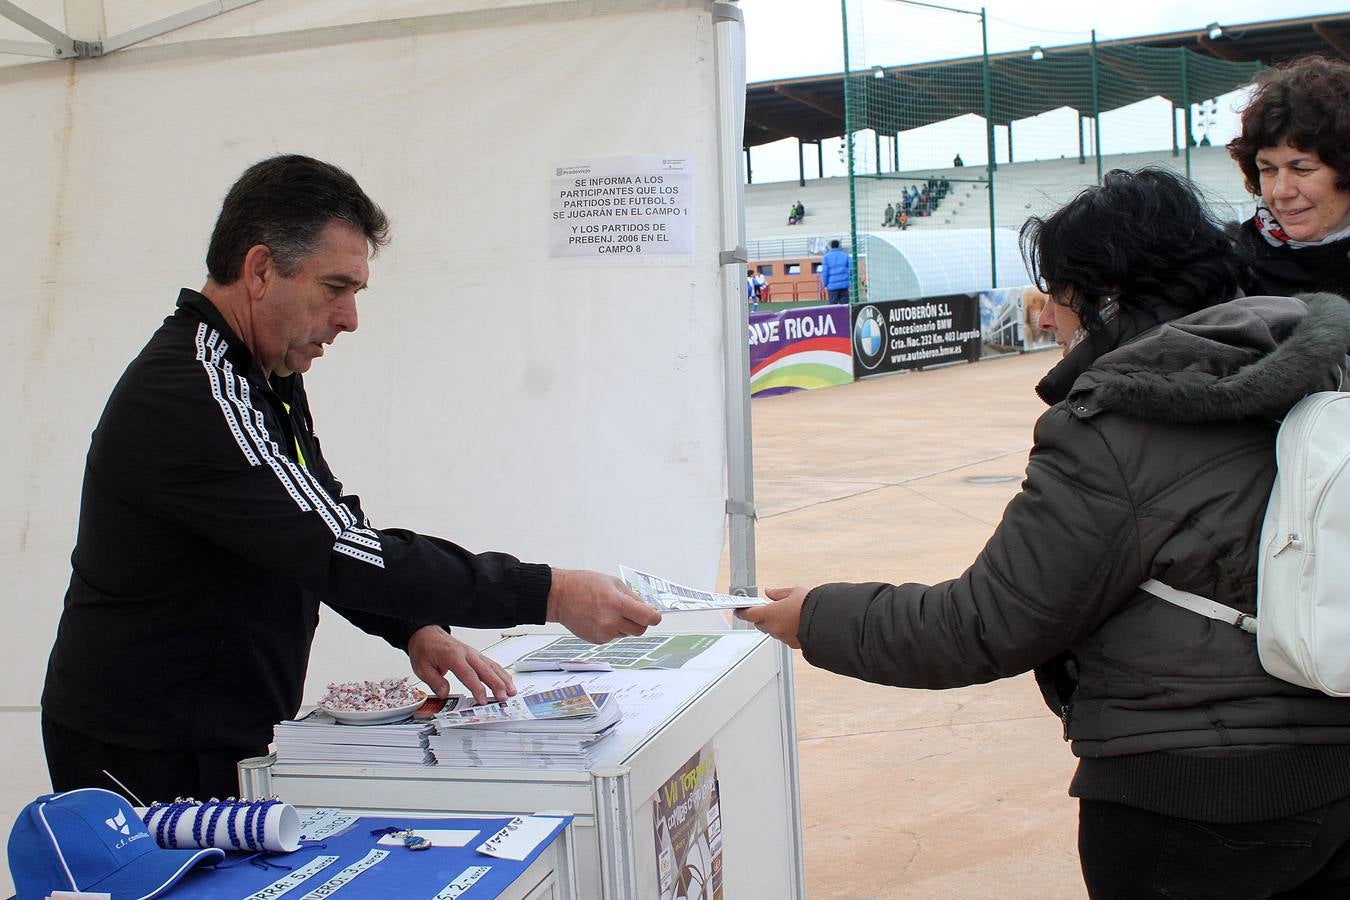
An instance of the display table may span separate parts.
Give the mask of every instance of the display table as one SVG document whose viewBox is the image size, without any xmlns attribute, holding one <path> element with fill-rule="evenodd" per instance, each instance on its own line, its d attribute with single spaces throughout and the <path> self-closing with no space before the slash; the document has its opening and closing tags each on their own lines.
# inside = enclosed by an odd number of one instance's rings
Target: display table
<svg viewBox="0 0 1350 900">
<path fill-rule="evenodd" d="M 475 848 L 512 823 L 511 817 L 357 817 L 340 810 L 318 810 L 335 829 L 303 844 L 295 853 L 248 857 L 234 853 L 216 868 L 193 869 L 172 889 L 172 896 L 205 900 L 261 900 L 285 895 L 313 900 L 338 891 L 343 898 L 418 898 L 478 900 L 573 900 L 576 896 L 569 818 L 533 820 L 539 837 L 520 859 L 502 859 L 476 852 Z M 460 833 L 458 846 L 438 846 L 416 851 L 401 845 L 396 835 L 381 845 L 378 831 L 391 828 L 430 834 Z"/>
<path fill-rule="evenodd" d="M 654 820 L 658 793 L 692 758 L 711 751 L 720 801 L 720 876 L 726 897 L 803 897 L 795 734 L 791 713 L 790 676 L 782 674 L 791 657 L 777 643 L 754 631 L 732 631 L 708 636 L 695 656 L 669 663 L 677 668 L 618 669 L 607 673 L 515 673 L 520 690 L 539 690 L 579 681 L 591 692 L 614 691 L 625 715 L 588 768 L 556 769 L 288 764 L 265 758 L 241 762 L 241 785 L 252 796 L 276 795 L 300 807 L 338 806 L 365 814 L 410 815 L 432 812 L 529 814 L 550 811 L 572 813 L 578 896 L 615 900 L 659 896 L 658 835 Z M 504 665 L 550 644 L 562 634 L 509 634 L 485 652 Z"/>
</svg>

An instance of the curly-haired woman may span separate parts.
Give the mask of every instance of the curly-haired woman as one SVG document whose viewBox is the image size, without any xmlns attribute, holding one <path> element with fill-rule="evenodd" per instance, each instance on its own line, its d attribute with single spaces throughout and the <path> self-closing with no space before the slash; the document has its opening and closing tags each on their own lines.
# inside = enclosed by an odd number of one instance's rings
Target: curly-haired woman
<svg viewBox="0 0 1350 900">
<path fill-rule="evenodd" d="M 1257 89 L 1242 113 L 1241 132 L 1227 147 L 1258 202 L 1256 214 L 1239 228 L 1238 242 L 1249 255 L 1257 277 L 1253 292 L 1286 295 L 1313 290 L 1330 291 L 1350 297 L 1350 63 L 1318 57 L 1306 57 L 1260 73 L 1255 80 Z"/>
</svg>

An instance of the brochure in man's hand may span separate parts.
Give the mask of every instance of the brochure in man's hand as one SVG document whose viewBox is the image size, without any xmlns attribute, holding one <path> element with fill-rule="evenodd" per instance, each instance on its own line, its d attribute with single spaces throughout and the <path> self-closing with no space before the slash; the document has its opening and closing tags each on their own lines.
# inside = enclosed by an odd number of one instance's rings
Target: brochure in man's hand
<svg viewBox="0 0 1350 900">
<path fill-rule="evenodd" d="M 767 599 L 756 597 L 722 594 L 688 587 L 651 574 L 620 566 L 620 577 L 638 596 L 643 602 L 663 612 L 721 610 L 746 608 L 769 603 Z"/>
</svg>

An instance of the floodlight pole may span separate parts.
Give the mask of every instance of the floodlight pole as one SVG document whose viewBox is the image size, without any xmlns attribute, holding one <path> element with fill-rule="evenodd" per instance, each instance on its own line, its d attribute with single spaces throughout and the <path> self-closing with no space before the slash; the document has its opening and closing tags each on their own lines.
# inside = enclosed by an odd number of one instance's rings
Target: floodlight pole
<svg viewBox="0 0 1350 900">
<path fill-rule="evenodd" d="M 981 23 L 982 43 L 982 69 L 984 112 L 987 150 L 986 179 L 988 187 L 989 211 L 990 269 L 991 287 L 997 288 L 996 218 L 994 172 L 996 167 L 991 85 L 991 72 L 988 49 L 986 8 L 982 7 L 979 13 L 919 0 L 894 0 L 902 4 L 973 16 L 978 15 Z M 850 108 L 848 58 L 847 0 L 840 0 L 844 12 L 845 104 L 846 117 L 845 128 L 847 132 L 851 124 L 848 120 Z M 853 195 L 853 169 L 852 148 L 850 140 L 849 155 L 850 206 L 854 244 L 854 290 L 857 286 L 856 207 Z M 1094 56 L 1094 98 L 1095 94 L 1095 60 Z M 1009 139 L 1011 155 L 1011 129 Z M 1100 182 L 1100 160 L 1098 164 Z"/>
<path fill-rule="evenodd" d="M 990 287 L 998 288 L 996 237 L 995 174 L 995 139 L 992 113 L 991 76 L 988 49 L 986 9 L 982 7 L 980 13 L 982 40 L 982 69 L 984 116 L 986 123 L 987 158 L 986 169 L 988 184 L 990 270 Z"/>
<path fill-rule="evenodd" d="M 1102 172 L 1100 126 L 1100 105 L 1097 45 L 1095 29 L 1091 30 L 1091 92 L 1093 108 L 1094 136 L 1094 144 L 1096 160 L 1096 174 L 1097 184 L 1102 184 Z"/>
<path fill-rule="evenodd" d="M 841 0 L 841 20 L 843 31 L 844 95 L 845 117 L 843 138 L 846 142 L 850 221 L 850 253 L 852 258 L 850 292 L 850 304 L 862 302 L 859 288 L 860 282 L 859 270 L 860 252 L 858 241 L 853 132 L 856 122 L 852 97 L 847 9 L 848 0 Z"/>
<path fill-rule="evenodd" d="M 1191 147 L 1193 131 L 1192 126 L 1192 112 L 1189 91 L 1188 68 L 1188 53 L 1185 48 L 1177 48 L 1181 51 L 1180 64 L 1180 75 L 1182 96 L 1184 112 L 1184 130 L 1183 141 L 1185 165 L 1185 174 L 1187 179 L 1191 179 Z"/>
</svg>

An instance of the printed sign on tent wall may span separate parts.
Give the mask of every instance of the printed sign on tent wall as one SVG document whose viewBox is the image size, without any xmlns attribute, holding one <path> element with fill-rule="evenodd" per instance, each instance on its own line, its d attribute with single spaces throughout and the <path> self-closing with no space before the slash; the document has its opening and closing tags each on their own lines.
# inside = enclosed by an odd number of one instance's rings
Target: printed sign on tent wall
<svg viewBox="0 0 1350 900">
<path fill-rule="evenodd" d="M 634 155 L 555 165 L 551 185 L 550 255 L 554 258 L 576 258 L 615 263 L 681 263 L 693 260 L 693 178 L 690 159 L 684 156 Z"/>
<path fill-rule="evenodd" d="M 662 784 L 653 802 L 655 839 L 660 900 L 723 900 L 723 864 L 719 793 L 715 761 L 710 743 L 693 756 L 673 775 Z"/>
</svg>

